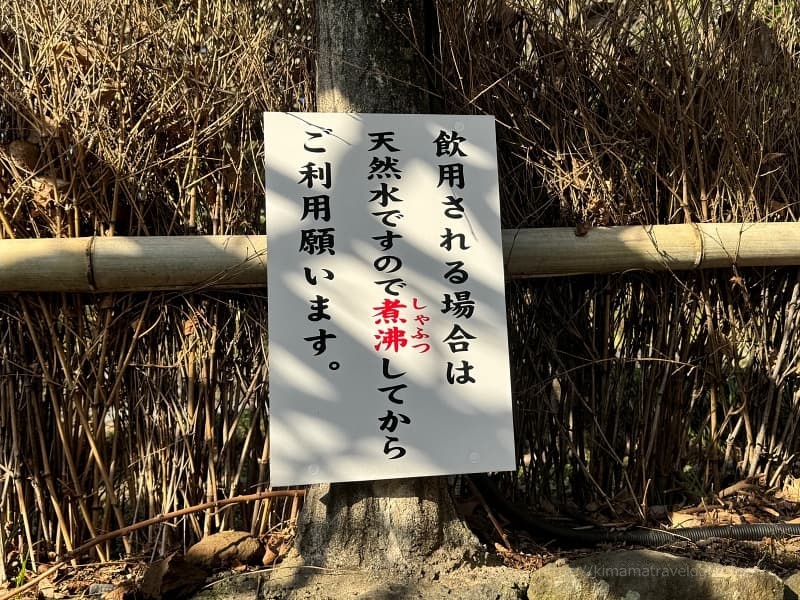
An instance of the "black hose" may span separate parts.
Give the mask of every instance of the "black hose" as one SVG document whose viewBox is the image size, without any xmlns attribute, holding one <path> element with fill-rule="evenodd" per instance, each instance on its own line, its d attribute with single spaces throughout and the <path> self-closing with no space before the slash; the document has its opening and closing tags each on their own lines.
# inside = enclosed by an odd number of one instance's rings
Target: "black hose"
<svg viewBox="0 0 800 600">
<path fill-rule="evenodd" d="M 780 538 L 800 536 L 800 524 L 768 523 L 693 527 L 674 530 L 655 530 L 640 528 L 624 530 L 575 529 L 555 525 L 534 517 L 528 512 L 509 501 L 502 495 L 487 475 L 469 475 L 472 481 L 486 500 L 511 522 L 534 535 L 553 538 L 565 542 L 584 544 L 623 543 L 651 547 L 662 546 L 681 541 L 689 541 L 696 542 L 712 538 L 758 541 L 765 537 Z"/>
</svg>

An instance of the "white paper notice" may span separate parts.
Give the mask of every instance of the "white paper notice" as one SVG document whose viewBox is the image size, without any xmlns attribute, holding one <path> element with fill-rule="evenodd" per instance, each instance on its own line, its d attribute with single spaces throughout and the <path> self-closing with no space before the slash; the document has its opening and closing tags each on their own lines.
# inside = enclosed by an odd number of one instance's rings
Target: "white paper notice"
<svg viewBox="0 0 800 600">
<path fill-rule="evenodd" d="M 489 116 L 292 113 L 266 113 L 265 117 L 268 259 L 270 445 L 271 486 L 279 486 L 507 470 L 515 468 L 494 122 Z"/>
</svg>

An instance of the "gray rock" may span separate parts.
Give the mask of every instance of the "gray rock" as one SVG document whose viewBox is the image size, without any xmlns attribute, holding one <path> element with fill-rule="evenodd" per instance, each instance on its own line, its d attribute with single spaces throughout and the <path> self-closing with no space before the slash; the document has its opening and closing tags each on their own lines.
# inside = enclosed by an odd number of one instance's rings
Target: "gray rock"
<svg viewBox="0 0 800 600">
<path fill-rule="evenodd" d="M 283 564 L 265 573 L 244 574 L 208 587 L 193 600 L 339 600 L 343 598 L 354 600 L 564 600 L 795 600 L 790 584 L 800 588 L 800 574 L 788 579 L 784 597 L 784 582 L 773 574 L 756 569 L 747 569 L 702 562 L 650 550 L 625 550 L 597 554 L 576 560 L 563 560 L 533 572 L 502 567 L 463 567 L 431 577 L 405 579 L 352 570 L 323 570 Z"/>
<path fill-rule="evenodd" d="M 784 584 L 776 575 L 757 569 L 747 569 L 697 561 L 651 550 L 625 550 L 599 554 L 568 562 L 562 566 L 548 565 L 533 573 L 529 584 L 528 599 L 535 600 L 671 600 L 677 598 L 690 598 L 698 600 L 784 600 Z"/>
<path fill-rule="evenodd" d="M 95 583 L 88 586 L 85 593 L 89 596 L 102 595 L 115 589 L 117 586 L 113 584 L 99 583 Z"/>
<path fill-rule="evenodd" d="M 800 571 L 798 571 L 786 578 L 784 582 L 785 586 L 784 595 L 784 600 L 798 600 L 800 597 Z"/>
</svg>

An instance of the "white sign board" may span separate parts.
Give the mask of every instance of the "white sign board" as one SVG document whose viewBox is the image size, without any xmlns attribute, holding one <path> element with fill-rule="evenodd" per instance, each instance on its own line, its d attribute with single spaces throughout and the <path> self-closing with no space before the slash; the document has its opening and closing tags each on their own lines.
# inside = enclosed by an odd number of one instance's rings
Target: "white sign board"
<svg viewBox="0 0 800 600">
<path fill-rule="evenodd" d="M 271 485 L 278 486 L 506 470 L 515 468 L 494 123 L 492 116 L 465 116 L 297 113 L 266 113 L 265 118 L 268 267 L 270 442 Z"/>
</svg>

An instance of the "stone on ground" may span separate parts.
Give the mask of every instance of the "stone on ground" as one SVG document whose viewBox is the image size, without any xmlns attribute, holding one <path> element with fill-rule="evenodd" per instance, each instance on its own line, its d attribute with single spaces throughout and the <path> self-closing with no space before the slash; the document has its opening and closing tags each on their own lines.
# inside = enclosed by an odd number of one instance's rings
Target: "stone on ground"
<svg viewBox="0 0 800 600">
<path fill-rule="evenodd" d="M 265 550 L 262 544 L 248 532 L 240 531 L 225 531 L 207 536 L 188 549 L 185 560 L 193 564 L 210 570 L 230 567 L 237 562 L 243 564 L 259 564 L 263 557 Z"/>
<path fill-rule="evenodd" d="M 467 566 L 421 578 L 404 578 L 346 569 L 321 570 L 283 563 L 265 574 L 243 574 L 223 578 L 193 598 L 198 600 L 337 600 L 344 598 L 355 600 L 451 600 L 456 597 L 462 600 L 671 600 L 678 598 L 698 600 L 784 600 L 797 597 L 791 589 L 800 590 L 800 574 L 786 580 L 787 586 L 774 574 L 754 568 L 742 568 L 703 562 L 649 550 L 623 550 L 595 554 L 579 559 L 552 563 L 536 571 L 526 571 L 503 567 Z"/>
<path fill-rule="evenodd" d="M 785 584 L 786 588 L 784 596 L 785 600 L 797 600 L 800 596 L 800 570 L 799 572 L 794 573 L 785 579 Z"/>
<path fill-rule="evenodd" d="M 533 573 L 530 582 L 529 597 L 544 600 L 560 600 L 568 598 L 579 600 L 672 600 L 676 598 L 690 598 L 698 600 L 784 600 L 784 583 L 774 574 L 754 568 L 740 568 L 699 561 L 650 550 L 624 550 L 595 555 L 563 563 L 552 563 Z"/>
</svg>

